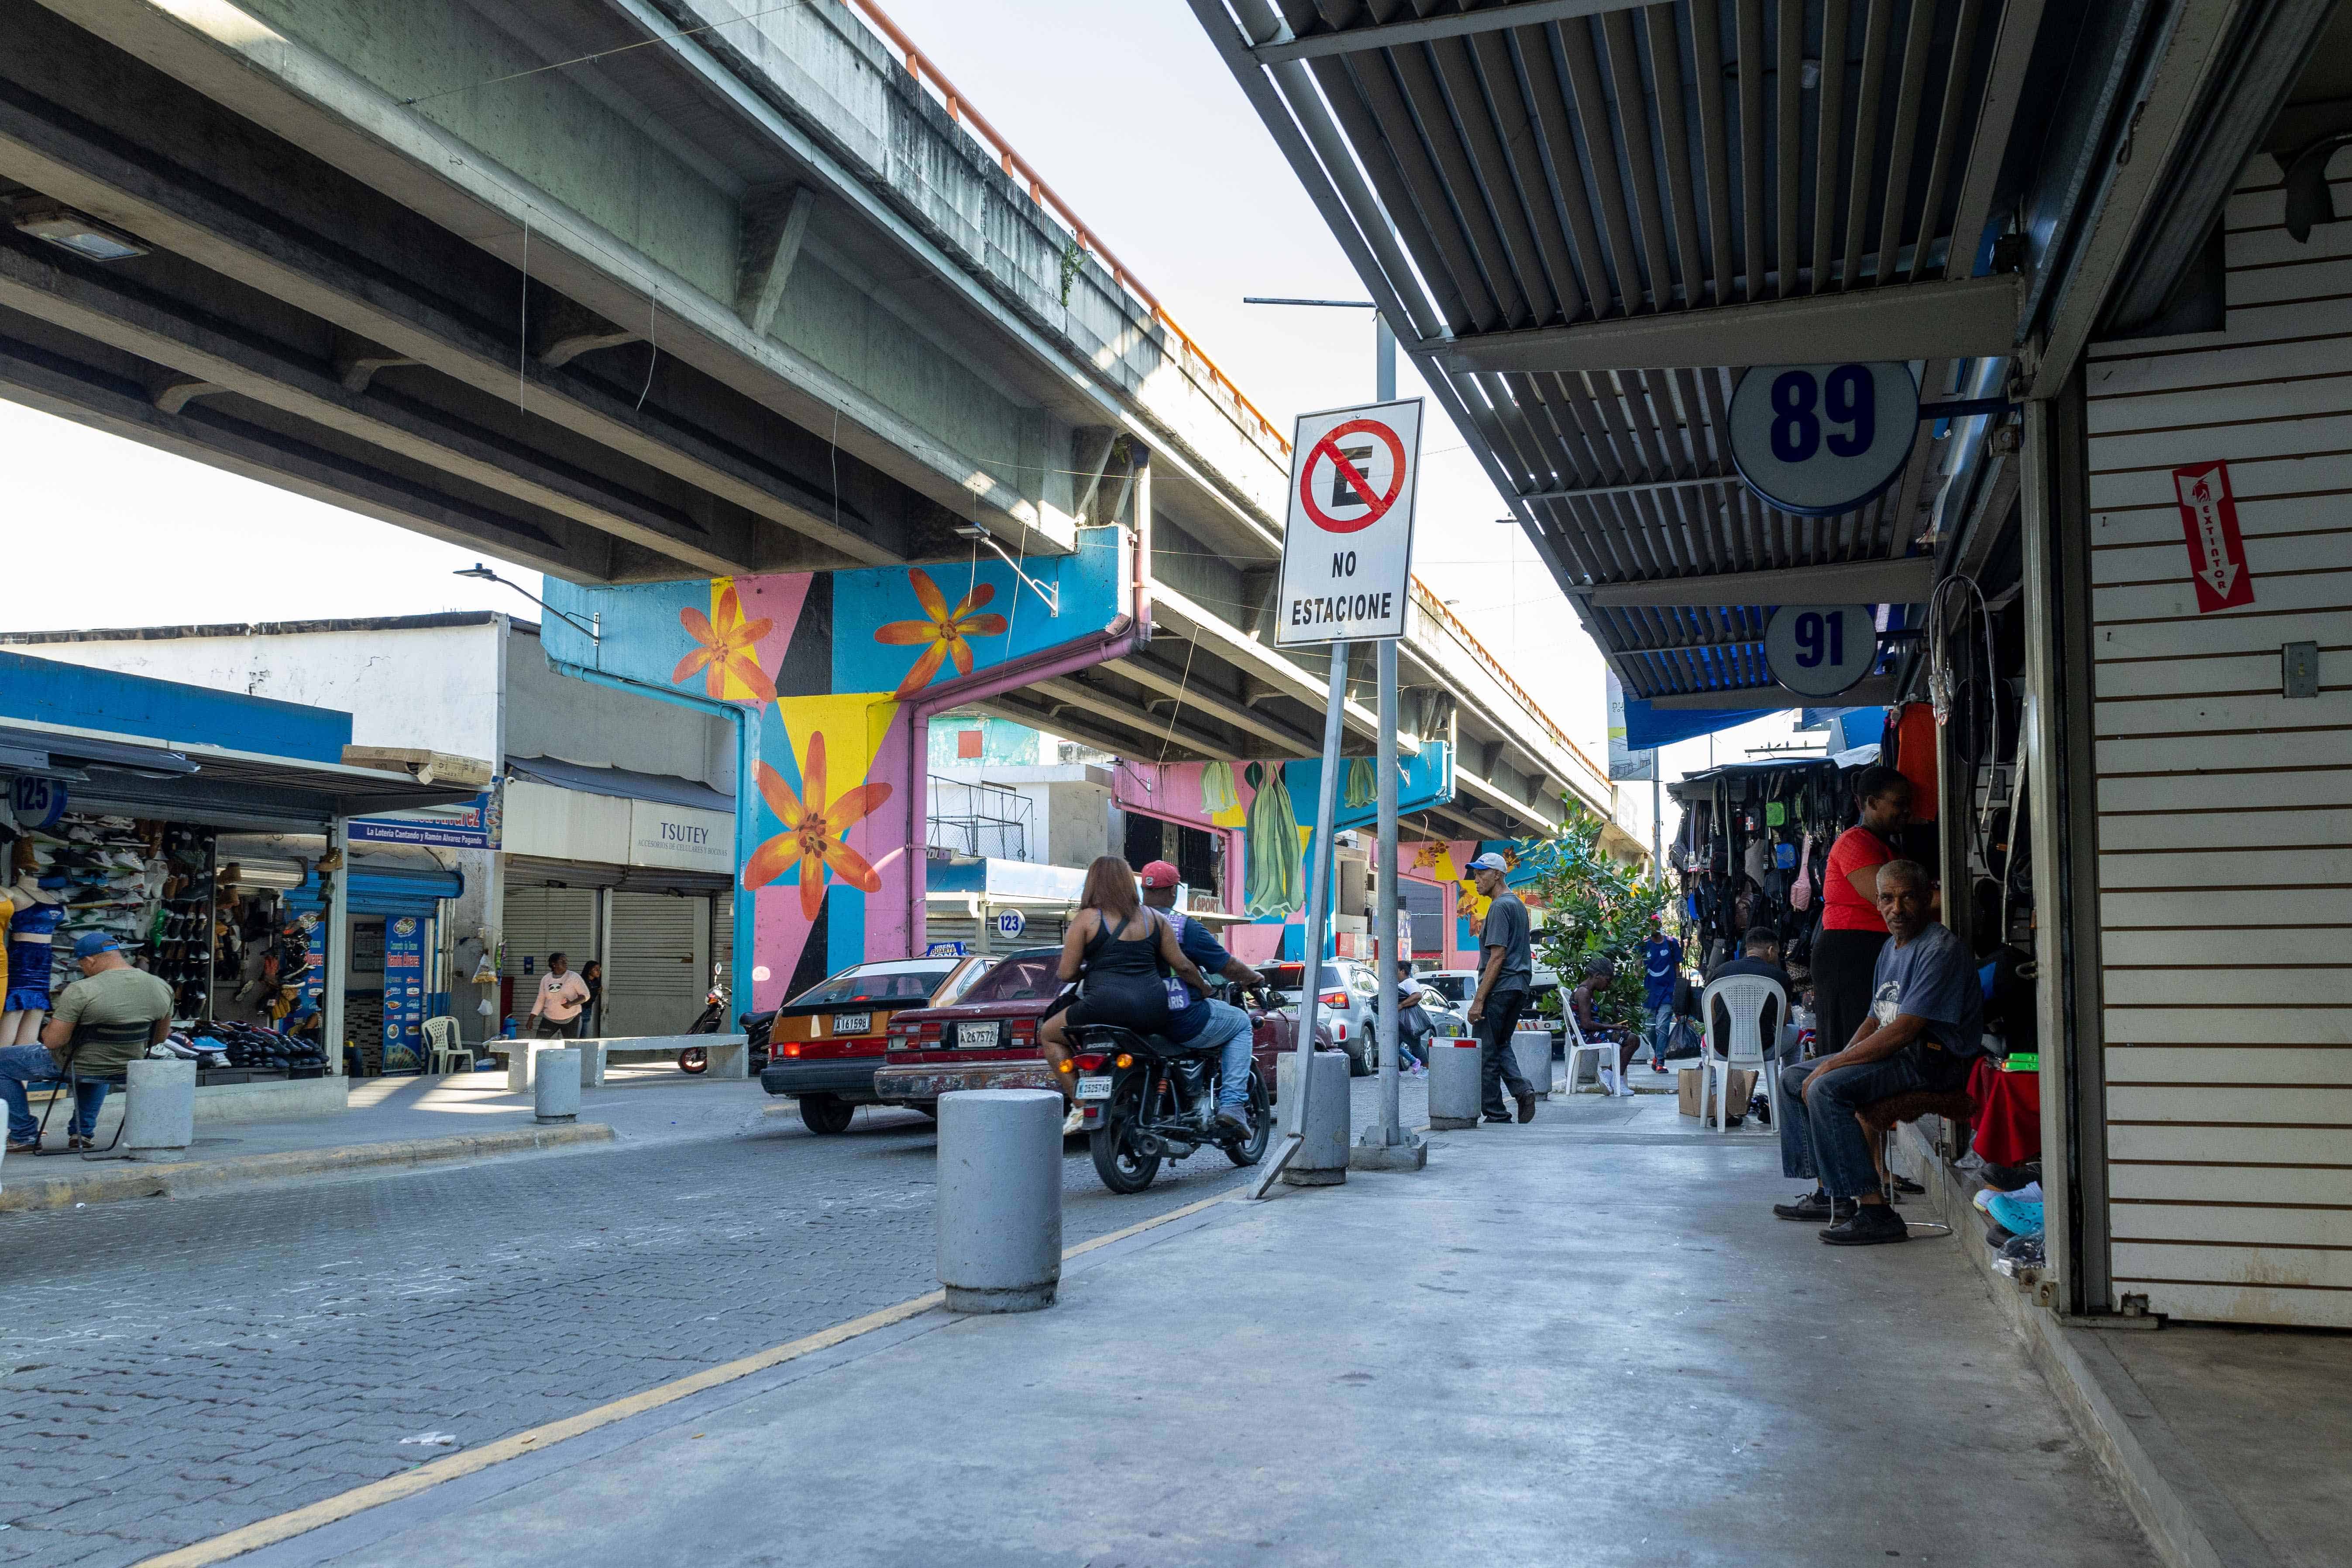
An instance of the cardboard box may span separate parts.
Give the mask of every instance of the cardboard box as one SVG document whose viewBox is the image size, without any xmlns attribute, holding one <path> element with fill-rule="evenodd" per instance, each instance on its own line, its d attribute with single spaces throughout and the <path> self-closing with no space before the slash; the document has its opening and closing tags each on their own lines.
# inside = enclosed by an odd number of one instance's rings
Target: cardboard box
<svg viewBox="0 0 2352 1568">
<path fill-rule="evenodd" d="M 1711 1095 L 1702 1103 L 1706 1076 L 1699 1068 L 1685 1067 L 1679 1069 L 1677 1075 L 1678 1110 L 1682 1115 L 1713 1120 L 1713 1104 Z M 1729 1073 L 1730 1115 L 1743 1116 L 1755 1091 L 1758 1075 L 1754 1070 L 1735 1068 Z"/>
</svg>

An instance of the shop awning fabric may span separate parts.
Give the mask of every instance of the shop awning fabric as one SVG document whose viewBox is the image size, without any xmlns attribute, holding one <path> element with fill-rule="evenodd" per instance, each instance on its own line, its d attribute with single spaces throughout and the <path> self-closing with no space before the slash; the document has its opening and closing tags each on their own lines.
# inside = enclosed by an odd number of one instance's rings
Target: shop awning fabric
<svg viewBox="0 0 2352 1568">
<path fill-rule="evenodd" d="M 471 800 L 478 792 L 473 787 L 417 784 L 408 775 L 331 763 L 278 757 L 169 740 L 104 733 L 16 721 L 0 728 L 0 771 L 31 771 L 66 779 L 71 807 L 218 824 L 315 829 L 333 818 Z"/>
<path fill-rule="evenodd" d="M 670 775 L 649 774 L 619 768 L 580 764 L 547 757 L 506 758 L 507 776 L 580 792 L 731 814 L 735 805 L 733 798 L 698 781 Z"/>
</svg>

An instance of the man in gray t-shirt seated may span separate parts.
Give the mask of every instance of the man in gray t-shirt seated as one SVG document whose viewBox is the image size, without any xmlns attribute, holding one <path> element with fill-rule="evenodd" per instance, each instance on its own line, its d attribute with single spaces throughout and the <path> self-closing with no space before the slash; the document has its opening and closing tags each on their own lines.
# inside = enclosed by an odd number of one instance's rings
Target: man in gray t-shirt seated
<svg viewBox="0 0 2352 1568">
<path fill-rule="evenodd" d="M 1785 1175 L 1817 1177 L 1816 1192 L 1773 1210 L 1783 1219 L 1835 1221 L 1820 1235 L 1832 1245 L 1865 1245 L 1907 1239 L 1908 1230 L 1878 1191 L 1875 1161 L 1855 1113 L 1874 1102 L 1912 1090 L 1950 1091 L 1965 1087 L 1974 1058 L 1982 1053 L 1982 994 L 1967 944 L 1947 927 L 1929 922 L 1930 879 L 1918 863 L 1899 859 L 1878 867 L 1876 903 L 1890 934 L 1875 963 L 1872 1007 L 1849 1042 L 1832 1057 L 1782 1067 L 1780 1141 Z"/>
</svg>

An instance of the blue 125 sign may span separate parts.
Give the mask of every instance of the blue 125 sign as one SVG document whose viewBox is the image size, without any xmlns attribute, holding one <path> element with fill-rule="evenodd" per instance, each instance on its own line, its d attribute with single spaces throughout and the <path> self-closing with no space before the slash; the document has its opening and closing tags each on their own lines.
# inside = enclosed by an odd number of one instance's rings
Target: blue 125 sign
<svg viewBox="0 0 2352 1568">
<path fill-rule="evenodd" d="M 1780 510 L 1802 516 L 1828 517 L 1852 510 L 1885 489 L 1902 470 L 1916 435 L 1918 395 L 1906 365 L 1893 361 L 1829 364 L 1755 367 L 1747 372 L 1734 395 L 1729 418 L 1733 460 L 1741 478 L 1759 497 Z"/>
</svg>

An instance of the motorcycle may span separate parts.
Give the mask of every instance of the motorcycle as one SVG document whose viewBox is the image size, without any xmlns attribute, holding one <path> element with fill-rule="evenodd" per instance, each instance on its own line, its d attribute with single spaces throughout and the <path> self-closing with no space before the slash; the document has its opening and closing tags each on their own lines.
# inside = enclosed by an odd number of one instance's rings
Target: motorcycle
<svg viewBox="0 0 2352 1568">
<path fill-rule="evenodd" d="M 1203 1147 L 1219 1147 L 1235 1166 L 1254 1165 L 1264 1156 L 1271 1131 L 1271 1100 L 1262 1076 L 1253 1063 L 1246 1094 L 1251 1131 L 1246 1136 L 1234 1133 L 1214 1118 L 1223 1073 L 1217 1053 L 1181 1046 L 1118 1026 L 1092 1025 L 1079 1027 L 1074 1060 L 1078 1075 L 1077 1100 L 1097 1174 L 1109 1191 L 1124 1194 L 1142 1192 L 1151 1184 L 1163 1159 L 1182 1160 Z"/>
<path fill-rule="evenodd" d="M 749 1048 L 748 1071 L 756 1074 L 768 1064 L 774 1010 L 765 1012 L 740 1015 L 737 1020 L 738 1028 L 746 1034 Z M 691 1035 L 715 1035 L 721 1030 L 730 994 L 716 965 L 712 984 L 701 1013 L 685 1033 Z M 677 1062 L 680 1071 L 696 1076 L 708 1071 L 708 1047 L 689 1047 L 682 1050 Z"/>
</svg>

